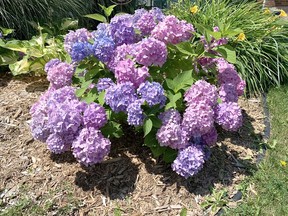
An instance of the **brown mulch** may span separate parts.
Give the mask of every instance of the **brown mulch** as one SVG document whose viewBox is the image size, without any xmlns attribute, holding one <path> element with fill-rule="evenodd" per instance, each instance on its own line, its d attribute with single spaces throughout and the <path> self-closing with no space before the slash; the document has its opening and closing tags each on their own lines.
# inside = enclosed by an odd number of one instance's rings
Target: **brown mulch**
<svg viewBox="0 0 288 216">
<path fill-rule="evenodd" d="M 258 145 L 264 130 L 263 122 L 264 118 L 260 99 L 255 98 L 247 100 L 241 99 L 240 103 L 243 111 L 245 121 L 243 127 L 236 133 L 221 132 L 216 146 L 212 148 L 211 157 L 201 172 L 194 177 L 186 180 L 174 173 L 169 166 L 152 158 L 148 149 L 141 146 L 142 141 L 141 136 L 128 129 L 125 137 L 114 142 L 109 158 L 101 164 L 92 167 L 86 168 L 77 163 L 71 154 L 53 155 L 47 150 L 45 144 L 35 140 L 31 135 L 27 121 L 30 119 L 29 110 L 32 105 L 48 86 L 46 78 L 25 76 L 13 78 L 9 75 L 2 73 L 0 77 L 0 211 L 12 207 L 22 197 L 29 197 L 34 204 L 43 208 L 52 203 L 45 214 L 50 215 L 56 215 L 60 214 L 57 210 L 66 206 L 73 205 L 70 215 L 113 215 L 116 210 L 123 215 L 178 215 L 183 207 L 188 209 L 188 215 L 200 215 L 209 214 L 209 210 L 202 209 L 200 205 L 214 190 L 227 189 L 227 199 L 233 197 L 237 192 L 237 187 L 246 176 L 251 175 L 251 170 L 255 169 L 258 152 Z"/>
</svg>

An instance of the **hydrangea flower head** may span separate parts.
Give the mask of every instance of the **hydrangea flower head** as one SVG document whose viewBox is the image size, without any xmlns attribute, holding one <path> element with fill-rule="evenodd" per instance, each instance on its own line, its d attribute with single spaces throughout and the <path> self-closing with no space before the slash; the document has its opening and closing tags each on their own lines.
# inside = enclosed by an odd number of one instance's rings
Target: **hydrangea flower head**
<svg viewBox="0 0 288 216">
<path fill-rule="evenodd" d="M 121 112 L 125 112 L 127 111 L 127 107 L 136 100 L 138 99 L 137 95 L 136 94 L 134 85 L 130 82 L 127 82 L 123 83 L 112 86 L 106 90 L 105 101 L 106 104 L 110 106 L 113 111 L 117 113 L 123 111 Z"/>
<path fill-rule="evenodd" d="M 145 36 L 150 35 L 151 31 L 154 29 L 157 24 L 153 14 L 147 11 L 146 10 L 139 18 L 136 23 L 134 23 L 135 28 L 139 29 L 141 33 L 141 34 Z"/>
<path fill-rule="evenodd" d="M 131 82 L 136 87 L 134 88 L 138 88 L 140 84 L 144 82 L 149 75 L 148 70 L 148 68 L 144 66 L 142 67 L 136 68 L 135 65 L 134 61 L 130 59 L 128 59 L 118 62 L 117 66 L 115 69 L 115 76 L 117 80 L 117 83 Z"/>
<path fill-rule="evenodd" d="M 98 39 L 94 41 L 93 47 L 93 51 L 96 58 L 97 58 L 101 61 L 105 63 L 109 62 L 111 59 L 114 52 L 115 46 L 115 44 L 112 38 L 113 37 L 102 36 L 104 37 L 98 38 Z"/>
<path fill-rule="evenodd" d="M 163 125 L 161 127 L 158 131 L 156 137 L 161 147 L 162 146 L 167 146 L 174 149 L 182 149 L 186 147 L 187 147 L 189 139 L 188 133 L 184 130 L 182 130 L 182 128 L 180 124 L 175 123 L 171 122 L 171 123 Z"/>
<path fill-rule="evenodd" d="M 127 110 L 128 116 L 127 120 L 129 125 L 139 126 L 143 125 L 145 117 L 143 110 L 141 107 L 142 104 L 144 104 L 145 100 L 141 99 L 137 99 L 139 100 L 136 100 L 128 106 Z"/>
<path fill-rule="evenodd" d="M 72 81 L 72 77 L 74 73 L 74 70 L 72 66 L 66 63 L 62 62 L 55 62 L 51 65 L 48 65 L 47 68 L 47 78 L 53 88 L 58 89 L 62 87 L 70 85 Z"/>
<path fill-rule="evenodd" d="M 123 45 L 116 47 L 116 48 L 113 53 L 109 62 L 108 63 L 108 67 L 114 72 L 116 67 L 119 62 L 127 59 L 127 55 L 128 56 L 132 54 L 132 50 L 133 48 L 131 44 L 127 45 L 128 44 L 123 44 Z"/>
<path fill-rule="evenodd" d="M 229 84 L 224 84 L 220 86 L 219 91 L 219 96 L 223 103 L 224 102 L 237 102 L 238 100 L 238 96 L 236 86 L 233 85 L 228 83 Z"/>
<path fill-rule="evenodd" d="M 232 64 L 230 64 L 224 59 L 220 59 L 217 59 L 217 64 L 219 73 L 218 74 L 218 81 L 219 85 L 227 84 L 231 84 L 235 86 L 236 86 L 236 88 L 238 96 L 239 96 L 243 95 L 244 91 L 246 85 L 244 80 L 242 80 L 240 76 L 238 74 L 235 68 Z"/>
<path fill-rule="evenodd" d="M 229 102 L 225 103 L 222 103 L 217 106 L 215 110 L 215 122 L 222 126 L 222 128 L 228 131 L 237 131 L 242 125 L 243 120 L 242 117 L 241 109 L 236 102 Z"/>
<path fill-rule="evenodd" d="M 45 64 L 45 69 L 44 69 L 47 74 L 49 70 L 55 66 L 61 63 L 62 62 L 58 59 L 53 59 L 51 60 Z"/>
<path fill-rule="evenodd" d="M 196 146 L 191 146 L 179 151 L 178 154 L 177 158 L 176 158 L 171 166 L 174 171 L 178 174 L 182 176 L 187 179 L 188 178 L 198 173 L 203 167 L 204 161 L 205 163 L 203 149 L 200 148 Z"/>
<path fill-rule="evenodd" d="M 194 30 L 193 26 L 185 21 L 181 21 L 179 20 L 174 16 L 166 16 L 163 21 L 158 23 L 151 33 L 151 36 L 167 44 L 169 43 L 176 44 L 180 43 L 181 42 L 189 40 L 192 36 L 192 34 Z"/>
<path fill-rule="evenodd" d="M 111 144 L 110 140 L 106 138 L 102 135 L 100 130 L 98 130 L 93 127 L 89 127 L 87 128 L 83 128 L 80 132 L 79 136 L 74 141 L 72 145 L 72 148 L 73 154 L 78 161 L 86 166 L 93 165 L 102 162 L 105 156 L 106 156 L 110 153 Z"/>
<path fill-rule="evenodd" d="M 158 40 L 154 38 L 146 38 L 136 44 L 135 47 L 133 51 L 133 55 L 135 58 L 136 62 L 145 66 L 151 66 L 153 65 L 158 66 L 162 66 L 166 61 L 168 53 L 167 50 L 165 43 Z"/>
<path fill-rule="evenodd" d="M 66 152 L 64 151 L 69 151 L 71 147 L 71 143 L 70 145 L 63 140 L 62 136 L 61 136 L 56 133 L 52 133 L 48 138 L 46 141 L 48 149 L 52 152 L 56 154 L 60 154 Z"/>
<path fill-rule="evenodd" d="M 217 131 L 215 127 L 212 127 L 211 130 L 206 133 L 207 134 L 202 135 L 202 139 L 205 145 L 211 146 L 215 144 L 216 144 L 218 136 L 218 135 Z"/>
<path fill-rule="evenodd" d="M 97 81 L 99 82 L 96 84 L 97 91 L 100 92 L 105 90 L 114 85 L 115 85 L 115 84 L 112 79 L 108 78 L 101 78 Z"/>
<path fill-rule="evenodd" d="M 79 62 L 83 60 L 85 58 L 91 55 L 92 55 L 93 51 L 92 45 L 88 42 L 77 42 L 72 45 L 70 53 L 69 53 L 71 57 L 74 62 Z"/>
<path fill-rule="evenodd" d="M 180 114 L 177 110 L 173 109 L 170 109 L 160 114 L 158 117 L 162 122 L 162 125 L 166 125 L 171 123 L 180 124 L 181 124 L 182 119 Z"/>
<path fill-rule="evenodd" d="M 83 119 L 85 127 L 94 127 L 95 129 L 99 129 L 104 126 L 107 122 L 107 118 L 105 108 L 100 105 L 96 103 L 92 103 L 88 105 L 83 114 Z"/>
<path fill-rule="evenodd" d="M 143 99 L 147 102 L 149 106 L 153 106 L 159 104 L 163 107 L 164 106 L 166 101 L 166 97 L 164 93 L 164 90 L 161 84 L 157 82 L 150 82 L 146 81 L 146 82 L 141 84 L 137 90 L 137 92 L 140 96 Z"/>
<path fill-rule="evenodd" d="M 64 44 L 64 48 L 69 54 L 71 53 L 73 44 L 79 42 L 88 42 L 89 39 L 91 39 L 91 34 L 87 29 L 83 28 L 79 29 L 75 30 L 77 31 L 70 31 L 67 35 L 66 33 Z"/>
<path fill-rule="evenodd" d="M 105 23 L 100 23 L 99 25 L 98 23 L 97 30 L 92 32 L 91 31 L 91 36 L 94 41 L 95 41 L 104 37 L 111 37 L 111 29 L 109 24 Z"/>
<path fill-rule="evenodd" d="M 188 107 L 186 109 L 183 115 L 182 127 L 188 132 L 190 136 L 196 136 L 194 137 L 200 136 L 210 131 L 213 126 L 214 120 L 214 113 L 212 108 L 208 105 L 201 103 L 197 104 L 197 103 L 193 104 L 192 104 Z"/>
<path fill-rule="evenodd" d="M 133 16 L 131 15 L 126 14 L 122 15 L 119 15 L 112 18 L 110 23 L 111 33 L 113 39 L 117 47 L 123 44 L 131 44 L 136 42 L 137 41 L 137 37 L 134 29 L 132 21 L 133 21 Z"/>
<path fill-rule="evenodd" d="M 217 100 L 218 96 L 216 87 L 207 82 L 203 80 L 197 80 L 199 81 L 195 82 L 185 94 L 184 96 L 184 100 L 186 101 L 188 105 L 195 103 L 202 103 L 206 104 L 210 106 L 214 106 L 217 102 Z"/>
</svg>

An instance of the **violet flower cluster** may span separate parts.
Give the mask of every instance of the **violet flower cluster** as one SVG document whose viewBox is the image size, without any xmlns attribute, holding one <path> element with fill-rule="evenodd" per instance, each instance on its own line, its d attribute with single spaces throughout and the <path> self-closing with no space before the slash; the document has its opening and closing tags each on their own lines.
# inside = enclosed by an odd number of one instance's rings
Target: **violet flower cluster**
<svg viewBox="0 0 288 216">
<path fill-rule="evenodd" d="M 40 98 L 40 100 L 33 105 L 30 111 L 31 117 L 30 127 L 34 138 L 46 143 L 49 150 L 54 153 L 59 154 L 72 149 L 74 155 L 77 160 L 85 165 L 92 165 L 101 162 L 105 156 L 109 154 L 111 142 L 102 136 L 100 129 L 107 123 L 107 118 L 105 109 L 100 105 L 95 103 L 87 104 L 81 101 L 76 97 L 74 88 L 70 86 L 64 86 L 64 87 L 56 89 L 50 87 Z M 48 71 L 52 69 L 49 69 L 53 62 L 50 62 L 46 67 Z M 51 83 L 52 87 L 55 84 Z"/>
</svg>

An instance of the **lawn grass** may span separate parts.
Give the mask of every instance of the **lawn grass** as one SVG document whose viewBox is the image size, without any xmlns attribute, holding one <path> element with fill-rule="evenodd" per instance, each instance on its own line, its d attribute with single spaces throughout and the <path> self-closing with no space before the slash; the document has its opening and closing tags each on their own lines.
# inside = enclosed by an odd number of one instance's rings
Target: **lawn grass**
<svg viewBox="0 0 288 216">
<path fill-rule="evenodd" d="M 268 94 L 268 103 L 269 107 L 272 131 L 271 132 L 271 137 L 268 143 L 269 148 L 264 159 L 259 165 L 259 168 L 252 177 L 245 182 L 246 186 L 246 197 L 243 203 L 233 210 L 227 212 L 226 215 L 273 215 L 277 216 L 288 215 L 288 203 L 287 199 L 288 195 L 288 86 L 283 86 L 283 87 L 272 89 Z M 251 185 L 254 188 L 251 194 Z M 287 162 L 286 167 L 283 161 Z"/>
</svg>

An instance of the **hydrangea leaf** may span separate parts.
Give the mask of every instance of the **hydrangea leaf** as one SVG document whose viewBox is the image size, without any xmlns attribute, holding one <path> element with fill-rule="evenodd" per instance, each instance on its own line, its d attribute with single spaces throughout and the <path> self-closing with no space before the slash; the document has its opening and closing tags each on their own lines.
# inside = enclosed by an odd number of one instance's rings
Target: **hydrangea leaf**
<svg viewBox="0 0 288 216">
<path fill-rule="evenodd" d="M 236 62 L 236 53 L 234 49 L 234 48 L 229 45 L 222 45 L 224 46 L 220 46 L 215 49 L 215 51 L 220 53 L 227 61 L 233 64 L 237 63 Z"/>
<path fill-rule="evenodd" d="M 97 13 L 93 14 L 88 14 L 83 17 L 85 17 L 96 20 L 100 22 L 107 23 L 107 19 L 102 15 Z"/>
<path fill-rule="evenodd" d="M 153 126 L 153 123 L 151 119 L 146 119 L 144 124 L 143 127 L 144 133 L 144 137 L 148 135 L 151 131 Z"/>
</svg>

